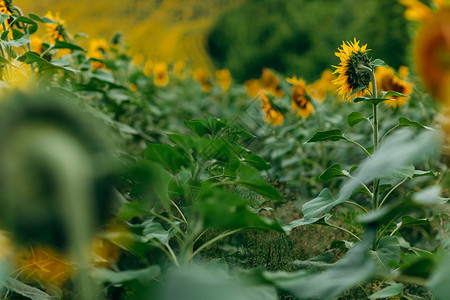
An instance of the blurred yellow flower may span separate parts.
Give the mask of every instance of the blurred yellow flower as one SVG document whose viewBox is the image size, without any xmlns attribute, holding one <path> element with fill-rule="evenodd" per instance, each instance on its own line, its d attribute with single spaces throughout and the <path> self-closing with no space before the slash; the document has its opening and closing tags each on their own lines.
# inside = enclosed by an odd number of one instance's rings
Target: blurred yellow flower
<svg viewBox="0 0 450 300">
<path fill-rule="evenodd" d="M 264 68 L 262 74 L 262 76 L 260 81 L 262 85 L 266 92 L 271 94 L 278 98 L 284 97 L 283 96 L 283 91 L 279 89 L 278 90 L 279 81 L 278 77 L 269 69 L 268 68 Z"/>
<path fill-rule="evenodd" d="M 209 93 L 211 90 L 211 85 L 208 78 L 208 74 L 206 70 L 202 68 L 197 68 L 194 73 L 194 77 L 201 85 L 202 89 L 205 93 Z"/>
<path fill-rule="evenodd" d="M 133 66 L 139 66 L 144 62 L 144 58 L 143 54 L 139 53 L 133 56 L 132 62 Z"/>
<path fill-rule="evenodd" d="M 250 79 L 244 82 L 244 83 L 247 93 L 248 96 L 253 98 L 258 96 L 259 93 L 262 88 L 262 86 L 259 80 L 257 79 Z"/>
<path fill-rule="evenodd" d="M 43 40 L 35 35 L 34 35 L 30 37 L 31 50 L 37 53 L 42 54 L 42 46 Z"/>
<path fill-rule="evenodd" d="M 382 91 L 393 91 L 398 92 L 408 97 L 389 96 L 389 98 L 392 98 L 396 100 L 387 100 L 382 103 L 390 107 L 395 108 L 403 106 L 410 98 L 409 97 L 413 90 L 412 84 L 406 81 L 408 74 L 408 69 L 405 65 L 399 68 L 399 77 L 395 74 L 394 70 L 388 67 L 377 67 L 375 74 L 377 84 L 377 88 Z"/>
<path fill-rule="evenodd" d="M 227 69 L 223 69 L 221 70 L 217 70 L 215 73 L 216 79 L 217 77 L 218 82 L 221 87 L 223 91 L 228 91 L 228 90 L 230 87 L 232 79 L 231 76 L 230 71 Z"/>
<path fill-rule="evenodd" d="M 103 60 L 106 52 L 109 50 L 109 46 L 108 42 L 104 39 L 90 39 L 89 50 L 88 48 L 87 56 L 99 60 Z M 102 62 L 94 60 L 91 60 L 91 64 L 94 69 L 105 69 L 106 67 Z"/>
<path fill-rule="evenodd" d="M 450 22 L 450 7 L 445 7 L 433 15 L 421 24 L 414 42 L 414 58 L 416 67 L 419 75 L 426 89 L 440 102 L 450 102 Z"/>
<path fill-rule="evenodd" d="M 28 250 L 24 250 L 16 254 L 16 263 L 18 267 L 18 272 L 28 280 L 31 279 L 38 280 L 43 283 L 48 284 L 53 284 L 60 286 L 67 282 L 70 278 L 73 267 L 73 265 L 63 258 L 63 256 L 57 253 L 53 249 L 42 247 L 35 248 L 32 248 Z"/>
<path fill-rule="evenodd" d="M 340 73 L 337 79 L 333 80 L 337 87 L 337 92 L 347 100 L 350 101 L 352 97 L 348 98 L 350 94 L 359 88 L 363 89 L 355 93 L 355 97 L 363 96 L 369 93 L 370 83 L 370 75 L 366 72 L 362 72 L 356 68 L 360 65 L 367 67 L 369 66 L 369 59 L 366 53 L 368 50 L 366 45 L 360 47 L 359 45 L 360 41 L 357 41 L 355 37 L 353 42 L 344 42 L 335 54 L 340 60 L 339 66 L 332 66 L 336 68 L 333 74 Z"/>
<path fill-rule="evenodd" d="M 154 65 L 153 70 L 153 81 L 156 86 L 163 86 L 167 85 L 169 81 L 168 72 L 168 67 L 166 63 L 164 62 L 159 62 Z"/>
<path fill-rule="evenodd" d="M 148 77 L 150 77 L 152 76 L 153 68 L 155 63 L 151 60 L 147 60 L 145 64 L 143 69 L 143 73 Z"/>
<path fill-rule="evenodd" d="M 405 18 L 409 20 L 416 21 L 424 21 L 429 19 L 433 15 L 433 11 L 431 7 L 427 6 L 426 4 L 421 1 L 417 0 L 399 0 L 397 1 L 406 7 L 405 13 Z M 432 4 L 437 10 L 441 9 L 450 4 L 448 0 L 431 0 Z"/>
<path fill-rule="evenodd" d="M 185 67 L 186 66 L 184 61 L 180 60 L 178 60 L 173 66 L 173 72 L 178 78 L 182 78 L 184 73 Z"/>
<path fill-rule="evenodd" d="M 51 41 L 54 42 L 57 40 L 63 41 L 64 40 L 64 36 L 66 33 L 64 27 L 65 21 L 60 18 L 59 16 L 59 12 L 57 12 L 54 17 L 50 11 L 49 10 L 45 16 L 54 21 L 56 22 L 54 23 L 46 23 L 45 25 L 47 28 L 47 33 Z"/>
<path fill-rule="evenodd" d="M 336 77 L 331 70 L 327 69 L 322 72 L 321 78 L 310 84 L 306 86 L 306 90 L 309 95 L 314 99 L 320 101 L 325 101 L 327 94 L 336 94 L 336 87 L 333 83 Z"/>
<path fill-rule="evenodd" d="M 292 99 L 292 110 L 297 111 L 297 115 L 304 117 L 309 117 L 314 111 L 312 104 L 308 101 L 305 88 L 305 82 L 302 78 L 298 79 L 295 76 L 286 80 L 293 85 L 292 94 L 291 93 Z"/>
<path fill-rule="evenodd" d="M 259 97 L 262 103 L 262 109 L 265 115 L 264 117 L 267 122 L 271 123 L 275 126 L 279 126 L 283 124 L 284 122 L 284 116 L 279 111 L 274 109 L 272 106 L 270 101 L 265 91 L 261 90 L 259 94 Z"/>
</svg>

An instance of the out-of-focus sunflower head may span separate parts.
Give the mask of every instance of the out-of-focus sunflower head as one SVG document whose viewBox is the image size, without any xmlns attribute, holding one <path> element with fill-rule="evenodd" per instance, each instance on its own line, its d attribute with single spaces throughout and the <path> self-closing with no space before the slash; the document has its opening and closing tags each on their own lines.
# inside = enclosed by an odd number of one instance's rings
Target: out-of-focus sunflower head
<svg viewBox="0 0 450 300">
<path fill-rule="evenodd" d="M 258 96 L 261 101 L 261 106 L 264 113 L 264 119 L 275 126 L 279 126 L 283 124 L 284 122 L 284 117 L 282 113 L 274 108 L 272 105 L 270 100 L 265 90 L 260 90 Z"/>
<path fill-rule="evenodd" d="M 185 70 L 186 65 L 184 61 L 180 60 L 179 60 L 175 62 L 173 66 L 173 72 L 177 77 L 182 78 L 184 74 L 183 74 Z"/>
<path fill-rule="evenodd" d="M 159 62 L 154 65 L 153 70 L 153 81 L 156 86 L 163 86 L 167 85 L 169 81 L 168 72 L 168 68 L 167 63 L 163 62 Z"/>
<path fill-rule="evenodd" d="M 394 100 L 387 100 L 382 103 L 390 107 L 395 108 L 403 106 L 410 98 L 409 95 L 413 92 L 413 87 L 411 83 L 407 81 L 408 71 L 408 67 L 402 66 L 399 70 L 398 75 L 395 74 L 394 70 L 388 67 L 378 67 L 376 70 L 375 75 L 377 83 L 377 89 L 384 91 L 394 91 L 402 94 L 408 97 L 389 96 Z"/>
<path fill-rule="evenodd" d="M 45 16 L 46 17 L 54 21 L 56 23 L 46 23 L 45 25 L 47 28 L 47 33 L 51 41 L 53 42 L 57 40 L 61 40 L 60 41 L 64 40 L 64 36 L 68 34 L 67 33 L 64 28 L 65 22 L 63 19 L 61 19 L 58 11 L 54 16 L 49 10 Z"/>
<path fill-rule="evenodd" d="M 143 61 L 144 63 L 144 59 L 145 59 L 143 54 L 142 53 L 138 53 L 134 55 L 133 56 L 132 61 L 132 65 L 134 66 L 138 66 L 142 65 Z"/>
<path fill-rule="evenodd" d="M 260 81 L 262 85 L 262 86 L 266 91 L 266 92 L 271 94 L 278 98 L 282 98 L 284 94 L 282 90 L 278 88 L 279 84 L 279 80 L 277 76 L 269 69 L 264 67 Z"/>
<path fill-rule="evenodd" d="M 303 78 L 297 79 L 295 76 L 286 80 L 293 85 L 291 97 L 292 97 L 292 109 L 297 112 L 297 116 L 308 117 L 314 110 L 312 105 L 307 98 L 305 85 L 306 86 L 305 82 Z"/>
<path fill-rule="evenodd" d="M 105 57 L 105 55 L 109 49 L 110 49 L 109 44 L 105 39 L 91 39 L 89 44 L 89 48 L 87 53 L 87 57 L 88 56 L 94 59 L 95 60 L 91 60 L 91 64 L 94 69 L 102 69 L 106 68 L 104 64 L 97 60 L 103 60 Z"/>
<path fill-rule="evenodd" d="M 424 2 L 417 0 L 398 0 L 399 3 L 405 6 L 405 10 L 404 14 L 406 19 L 413 21 L 419 21 L 421 22 L 427 20 L 433 16 L 434 11 L 438 11 L 449 5 L 450 3 L 448 0 L 431 0 L 431 7 L 426 5 Z"/>
<path fill-rule="evenodd" d="M 208 73 L 205 69 L 201 68 L 197 68 L 194 72 L 194 77 L 200 84 L 202 88 L 203 92 L 208 93 L 211 91 L 211 86 L 209 78 Z"/>
<path fill-rule="evenodd" d="M 246 81 L 244 83 L 247 93 L 248 96 L 253 98 L 258 96 L 258 94 L 262 88 L 262 86 L 259 79 L 250 79 Z"/>
<path fill-rule="evenodd" d="M 215 73 L 215 75 L 219 84 L 223 90 L 223 91 L 227 91 L 230 88 L 232 79 L 230 71 L 227 69 L 223 69 L 221 70 L 217 70 Z"/>
<path fill-rule="evenodd" d="M 336 94 L 336 87 L 333 83 L 336 77 L 331 70 L 327 69 L 322 72 L 321 78 L 310 84 L 306 86 L 306 90 L 309 95 L 314 99 L 320 101 L 325 101 L 327 94 Z"/>
<path fill-rule="evenodd" d="M 414 42 L 414 58 L 417 71 L 424 86 L 440 103 L 450 102 L 450 6 L 446 6 L 422 23 L 419 29 Z"/>
<path fill-rule="evenodd" d="M 368 51 L 367 44 L 361 47 L 359 45 L 360 41 L 357 41 L 355 37 L 353 42 L 344 42 L 335 54 L 340 60 L 339 66 L 332 66 L 337 69 L 333 72 L 334 74 L 339 73 L 339 77 L 332 82 L 336 84 L 338 93 L 346 99 L 350 101 L 352 97 L 348 97 L 354 92 L 354 97 L 359 97 L 368 94 L 371 86 L 370 75 L 366 69 L 371 67 L 371 60 L 367 54 Z"/>
</svg>

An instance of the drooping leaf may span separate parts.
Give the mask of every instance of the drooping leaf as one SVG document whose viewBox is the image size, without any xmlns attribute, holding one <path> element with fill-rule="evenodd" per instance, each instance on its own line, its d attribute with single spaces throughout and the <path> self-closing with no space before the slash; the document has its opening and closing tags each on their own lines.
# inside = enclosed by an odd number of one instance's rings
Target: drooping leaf
<svg viewBox="0 0 450 300">
<path fill-rule="evenodd" d="M 54 45 L 52 47 L 55 49 L 68 49 L 72 50 L 85 51 L 82 47 L 79 46 L 68 42 L 57 40 L 56 40 Z"/>
<path fill-rule="evenodd" d="M 246 155 L 243 161 L 247 164 L 261 171 L 270 169 L 270 164 L 267 162 L 261 157 L 251 152 Z"/>
<path fill-rule="evenodd" d="M 369 299 L 372 300 L 397 296 L 401 295 L 403 288 L 403 284 L 399 283 L 397 283 L 382 289 L 373 294 L 369 296 Z"/>
<path fill-rule="evenodd" d="M 259 173 L 259 172 L 251 167 L 241 164 L 239 167 L 237 174 L 237 178 L 236 183 L 246 187 L 268 198 L 276 200 L 283 200 L 283 198 L 275 188 L 264 180 Z"/>
<path fill-rule="evenodd" d="M 388 66 L 383 60 L 379 59 L 374 59 L 376 60 L 373 60 L 372 64 L 375 66 L 385 67 L 389 67 Z"/>
<path fill-rule="evenodd" d="M 347 122 L 350 127 L 352 127 L 362 121 L 367 119 L 364 115 L 359 112 L 351 112 L 347 117 Z"/>
<path fill-rule="evenodd" d="M 318 177 L 324 181 L 334 178 L 339 177 L 344 177 L 348 176 L 344 173 L 339 164 L 335 164 L 330 167 Z"/>
<path fill-rule="evenodd" d="M 42 18 L 34 14 L 29 14 L 30 19 L 31 19 L 38 22 L 49 24 L 56 23 L 56 22 L 47 17 L 42 17 Z"/>
<path fill-rule="evenodd" d="M 378 243 L 378 247 L 376 251 L 371 252 L 382 269 L 382 271 L 389 273 L 391 269 L 390 264 L 393 263 L 398 262 L 400 258 L 400 246 L 397 237 L 391 236 L 382 237 Z"/>
<path fill-rule="evenodd" d="M 37 288 L 28 285 L 20 281 L 13 278 L 7 278 L 4 283 L 4 287 L 9 290 L 11 290 L 20 295 L 29 299 L 34 300 L 55 300 L 59 298 L 55 297 L 49 295 L 43 291 Z"/>
<path fill-rule="evenodd" d="M 327 223 L 327 221 L 333 216 L 330 214 L 326 214 L 324 215 L 316 218 L 312 217 L 307 218 L 303 218 L 292 221 L 288 224 L 283 226 L 283 228 L 288 234 L 294 229 L 298 227 L 313 224 L 321 224 L 323 225 Z"/>
<path fill-rule="evenodd" d="M 338 130 L 332 130 L 326 131 L 316 132 L 312 138 L 307 141 L 307 143 L 317 142 L 324 141 L 337 141 L 343 139 L 344 139 L 342 132 L 343 131 L 336 129 Z"/>
<path fill-rule="evenodd" d="M 407 97 L 407 96 L 401 93 L 394 91 L 385 91 L 387 92 L 383 92 L 383 98 L 390 97 L 388 96 L 401 97 Z"/>
<path fill-rule="evenodd" d="M 168 145 L 164 144 L 148 144 L 145 153 L 145 155 L 148 160 L 157 162 L 163 165 L 167 169 L 174 173 L 178 171 L 183 167 L 188 165 L 189 161 L 184 152 L 181 148 L 176 147 L 172 147 Z"/>
<path fill-rule="evenodd" d="M 30 43 L 30 38 L 29 34 L 24 34 L 23 36 L 15 40 L 5 41 L 1 41 L 2 44 L 6 46 L 13 47 L 20 47 Z"/>
<path fill-rule="evenodd" d="M 306 220 L 312 219 L 330 211 L 334 207 L 339 204 L 347 200 L 339 199 L 334 199 L 330 192 L 329 188 L 324 188 L 319 194 L 316 198 L 305 203 L 302 207 L 302 212 Z"/>
</svg>

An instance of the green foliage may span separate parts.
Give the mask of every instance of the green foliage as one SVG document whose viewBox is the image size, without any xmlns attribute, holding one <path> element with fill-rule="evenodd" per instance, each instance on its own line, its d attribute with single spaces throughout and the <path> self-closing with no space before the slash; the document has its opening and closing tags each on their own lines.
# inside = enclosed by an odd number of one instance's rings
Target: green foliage
<svg viewBox="0 0 450 300">
<path fill-rule="evenodd" d="M 319 77 L 321 72 L 336 62 L 332 50 L 346 40 L 352 40 L 355 36 L 365 44 L 369 41 L 374 55 L 383 59 L 390 65 L 396 67 L 406 64 L 405 55 L 409 41 L 406 22 L 403 18 L 403 6 L 390 0 L 360 2 L 352 0 L 340 1 L 323 0 L 319 1 L 308 1 L 304 0 L 286 1 L 266 0 L 262 1 L 248 1 L 240 7 L 226 13 L 217 21 L 208 38 L 209 52 L 219 67 L 228 67 L 235 78 L 240 81 L 259 77 L 263 67 L 269 67 L 289 76 L 299 74 L 310 81 Z M 242 68 L 243 63 L 246 67 Z"/>
</svg>

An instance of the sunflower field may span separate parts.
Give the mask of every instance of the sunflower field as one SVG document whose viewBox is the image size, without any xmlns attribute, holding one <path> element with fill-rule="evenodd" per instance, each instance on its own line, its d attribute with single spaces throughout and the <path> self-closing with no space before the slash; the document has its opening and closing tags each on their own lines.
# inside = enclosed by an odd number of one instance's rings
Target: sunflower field
<svg viewBox="0 0 450 300">
<path fill-rule="evenodd" d="M 385 0 L 321 0 L 107 1 L 76 2 L 0 0 L 0 296 L 4 299 L 163 299 L 167 300 L 292 299 L 450 299 L 450 0 Z M 78 15 L 65 22 L 63 10 L 72 6 Z M 74 27 L 87 33 L 71 32 Z"/>
</svg>

